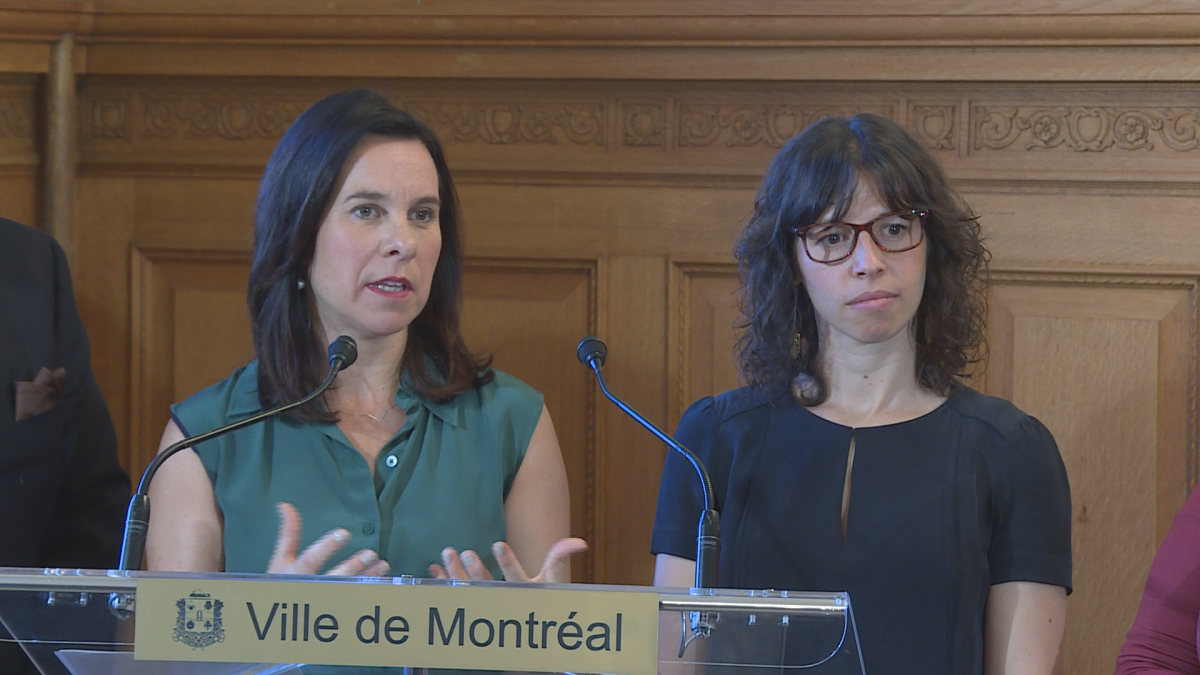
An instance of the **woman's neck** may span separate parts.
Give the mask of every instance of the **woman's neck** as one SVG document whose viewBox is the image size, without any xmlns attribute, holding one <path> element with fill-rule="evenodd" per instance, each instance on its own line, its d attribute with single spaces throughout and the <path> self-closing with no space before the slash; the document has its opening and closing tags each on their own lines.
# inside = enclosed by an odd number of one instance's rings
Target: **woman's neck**
<svg viewBox="0 0 1200 675">
<path fill-rule="evenodd" d="M 820 364 L 828 385 L 829 398 L 823 403 L 809 409 L 823 418 L 851 427 L 877 426 L 910 420 L 928 413 L 943 403 L 946 398 L 921 388 L 916 378 L 916 348 L 909 330 L 905 330 L 881 343 L 859 343 L 845 336 L 832 336 L 828 330 L 822 330 Z"/>
<path fill-rule="evenodd" d="M 407 330 L 395 335 L 374 339 L 356 338 L 358 354 L 356 362 L 340 373 L 327 398 L 333 410 L 345 410 L 354 412 L 373 411 L 390 405 L 400 384 L 400 364 L 406 345 Z"/>
</svg>

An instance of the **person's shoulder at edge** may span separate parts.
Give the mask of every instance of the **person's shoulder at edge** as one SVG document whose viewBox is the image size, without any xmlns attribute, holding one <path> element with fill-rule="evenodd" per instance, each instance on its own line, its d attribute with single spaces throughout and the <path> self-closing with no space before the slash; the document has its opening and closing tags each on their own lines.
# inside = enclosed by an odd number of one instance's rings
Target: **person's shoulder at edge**
<svg viewBox="0 0 1200 675">
<path fill-rule="evenodd" d="M 213 428 L 234 419 L 256 413 L 260 411 L 257 386 L 257 360 L 246 365 L 238 367 L 226 378 L 198 391 L 187 398 L 171 406 L 172 415 L 179 424 L 181 415 L 195 415 L 209 419 Z M 201 432 L 191 429 L 182 429 L 185 434 Z"/>
<path fill-rule="evenodd" d="M 707 425 L 717 427 L 749 415 L 762 414 L 790 398 L 790 393 L 785 389 L 772 390 L 751 386 L 743 386 L 712 396 L 703 397 L 690 404 L 680 421 L 681 426 L 687 420 L 703 419 Z"/>
<path fill-rule="evenodd" d="M 2 217 L 0 217 L 0 236 L 8 243 L 18 239 L 27 242 L 49 242 L 54 241 L 53 237 L 49 234 L 34 227 L 25 225 L 17 221 Z"/>
<path fill-rule="evenodd" d="M 7 218 L 0 217 L 0 255 L 5 261 L 5 268 L 10 274 L 0 275 L 14 279 L 24 279 L 31 274 L 39 276 L 54 276 L 54 267 L 53 258 L 57 255 L 61 260 L 65 261 L 60 245 L 50 234 L 38 229 Z"/>
<path fill-rule="evenodd" d="M 492 368 L 492 376 L 491 380 L 479 386 L 480 390 L 494 396 L 498 393 L 510 393 L 520 396 L 536 396 L 540 393 L 532 386 L 517 377 L 500 370 Z"/>
<path fill-rule="evenodd" d="M 465 395 L 473 395 L 485 414 L 498 414 L 502 415 L 523 412 L 536 406 L 536 413 L 540 415 L 543 399 L 542 393 L 524 381 L 512 375 L 496 369 L 491 369 L 492 376 L 488 381 L 471 388 Z M 460 394 L 449 401 L 443 403 L 444 406 L 453 406 L 459 403 L 464 394 Z"/>
<path fill-rule="evenodd" d="M 474 388 L 482 414 L 488 418 L 506 425 L 514 425 L 518 435 L 528 440 L 541 415 L 544 403 L 544 398 L 542 393 L 521 379 L 499 370 L 492 369 L 493 377 L 488 381 Z"/>
<path fill-rule="evenodd" d="M 1044 431 L 1045 427 L 1039 420 L 1020 409 L 1010 401 L 982 393 L 966 385 L 962 385 L 951 394 L 946 403 L 948 409 L 964 417 L 978 422 L 989 427 L 1007 441 L 1014 442 L 1022 439 L 1033 430 Z"/>
</svg>

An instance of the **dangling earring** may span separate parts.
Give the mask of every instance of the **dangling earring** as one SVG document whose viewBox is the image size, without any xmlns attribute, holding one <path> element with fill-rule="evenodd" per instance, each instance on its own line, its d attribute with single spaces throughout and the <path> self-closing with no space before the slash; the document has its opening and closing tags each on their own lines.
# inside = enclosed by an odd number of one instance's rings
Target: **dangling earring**
<svg viewBox="0 0 1200 675">
<path fill-rule="evenodd" d="M 793 361 L 799 357 L 802 350 L 802 339 L 800 331 L 796 331 L 792 338 L 789 348 L 789 353 Z"/>
<path fill-rule="evenodd" d="M 302 291 L 305 289 L 306 285 L 305 281 L 302 279 L 298 279 L 296 283 L 296 287 L 298 291 Z"/>
</svg>

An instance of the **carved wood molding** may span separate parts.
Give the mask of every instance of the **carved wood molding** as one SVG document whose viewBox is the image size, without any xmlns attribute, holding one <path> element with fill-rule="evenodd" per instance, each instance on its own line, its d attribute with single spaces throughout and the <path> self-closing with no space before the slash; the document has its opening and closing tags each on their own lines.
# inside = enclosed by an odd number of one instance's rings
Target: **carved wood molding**
<svg viewBox="0 0 1200 675">
<path fill-rule="evenodd" d="M 0 76 L 0 173 L 7 175 L 15 174 L 27 175 L 32 167 L 40 163 L 39 149 L 36 137 L 38 128 L 37 113 L 37 84 L 33 76 Z"/>
<path fill-rule="evenodd" d="M 120 141 L 133 146 L 172 142 L 203 144 L 215 139 L 226 141 L 277 140 L 296 117 L 320 96 L 301 89 L 271 89 L 255 92 L 248 88 L 226 87 L 171 88 L 123 88 L 105 89 L 83 97 L 80 134 L 84 141 Z"/>
<path fill-rule="evenodd" d="M 1200 27 L 1195 5 L 1182 0 L 1148 3 L 1129 0 L 1045 2 L 1018 0 L 1004 3 L 1004 12 L 991 4 L 957 0 L 914 1 L 856 0 L 853 11 L 833 0 L 781 3 L 768 0 L 731 0 L 717 4 L 668 0 L 617 1 L 601 3 L 545 2 L 530 0 L 480 0 L 428 1 L 420 4 L 340 3 L 335 11 L 319 0 L 259 0 L 232 5 L 226 2 L 167 3 L 151 0 L 104 1 L 64 0 L 51 4 L 26 0 L 4 0 L 0 2 L 0 22 L 10 34 L 27 38 L 57 35 L 69 29 L 93 41 L 229 40 L 437 42 L 569 42 L 617 45 L 633 43 L 762 42 L 788 44 L 889 42 L 922 45 L 954 43 L 1031 43 L 1070 40 L 1093 43 L 1105 42 L 1194 41 Z M 1138 21 L 1129 21 L 1123 15 L 1137 15 Z"/>
<path fill-rule="evenodd" d="M 863 112 L 873 112 L 894 120 L 896 116 L 896 106 L 887 104 L 866 104 L 788 105 L 772 104 L 756 106 L 681 103 L 678 107 L 678 147 L 722 145 L 726 147 L 746 147 L 760 145 L 777 148 L 811 124 L 826 117 L 851 115 Z"/>
<path fill-rule="evenodd" d="M 574 102 L 477 102 L 423 101 L 417 100 L 402 106 L 433 129 L 444 144 L 479 142 L 492 145 L 571 143 L 604 147 L 605 143 L 606 107 L 604 103 Z"/>
<path fill-rule="evenodd" d="M 923 104 L 911 104 L 907 128 L 922 145 L 931 150 L 956 150 L 959 146 L 958 140 L 959 126 L 957 122 L 958 106 L 954 104 Z"/>
<path fill-rule="evenodd" d="M 716 83 L 703 88 L 675 82 L 652 94 L 633 81 L 574 85 L 568 89 L 541 82 L 436 82 L 388 79 L 367 81 L 434 128 L 450 152 L 456 172 L 480 180 L 500 180 L 535 169 L 549 181 L 564 175 L 574 182 L 598 175 L 638 180 L 656 176 L 758 177 L 775 151 L 806 126 L 826 116 L 873 112 L 899 122 L 943 162 L 951 176 L 982 184 L 1027 181 L 1120 183 L 1192 184 L 1200 162 L 1200 98 L 1189 88 L 1165 84 L 1062 88 L 976 84 L 964 91 L 961 85 L 791 83 L 750 89 L 738 83 Z M 231 175 L 254 175 L 264 164 L 274 144 L 298 114 L 322 96 L 345 86 L 315 79 L 288 87 L 251 78 L 219 83 L 207 77 L 167 84 L 157 79 L 96 77 L 87 79 L 80 98 L 80 151 L 84 171 L 119 172 L 226 171 Z M 31 103 L 0 94 L 0 143 L 10 128 L 31 135 Z M 1113 157 L 1111 166 L 1104 161 L 1078 161 L 1084 156 Z"/>
<path fill-rule="evenodd" d="M 1200 148 L 1200 108 L 1150 107 L 1107 107 L 1085 106 L 1027 107 L 976 106 L 972 110 L 975 135 L 973 150 L 1046 150 L 1060 147 L 1080 152 L 1101 152 L 1111 149 L 1131 151 L 1156 149 L 1156 141 L 1170 151 L 1189 152 Z"/>
<path fill-rule="evenodd" d="M 164 98 L 150 96 L 143 98 L 139 131 L 145 139 L 167 139 L 206 140 L 217 138 L 224 140 L 278 139 L 304 108 L 304 104 L 295 101 L 265 100 L 250 101 L 227 98 L 212 99 L 204 95 L 194 97 Z M 110 109 L 108 117 L 120 120 L 119 109 Z M 107 125 L 101 128 L 105 131 L 118 129 Z"/>
<path fill-rule="evenodd" d="M 21 139 L 33 139 L 35 127 L 35 108 L 33 99 L 29 96 L 9 95 L 0 90 L 0 140 Z"/>
</svg>

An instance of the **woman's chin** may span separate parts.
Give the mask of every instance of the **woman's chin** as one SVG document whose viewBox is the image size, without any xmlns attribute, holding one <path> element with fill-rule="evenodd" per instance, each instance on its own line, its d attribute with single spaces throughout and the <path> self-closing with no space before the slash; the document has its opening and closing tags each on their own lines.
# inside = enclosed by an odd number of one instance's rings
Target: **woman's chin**
<svg viewBox="0 0 1200 675">
<path fill-rule="evenodd" d="M 896 340 L 904 331 L 904 326 L 897 327 L 893 325 L 873 325 L 862 327 L 851 335 L 857 342 L 864 344 L 881 344 Z"/>
<path fill-rule="evenodd" d="M 364 324 L 357 326 L 352 329 L 343 330 L 342 333 L 351 335 L 360 341 L 385 340 L 396 338 L 404 334 L 411 322 L 378 322 Z"/>
</svg>

